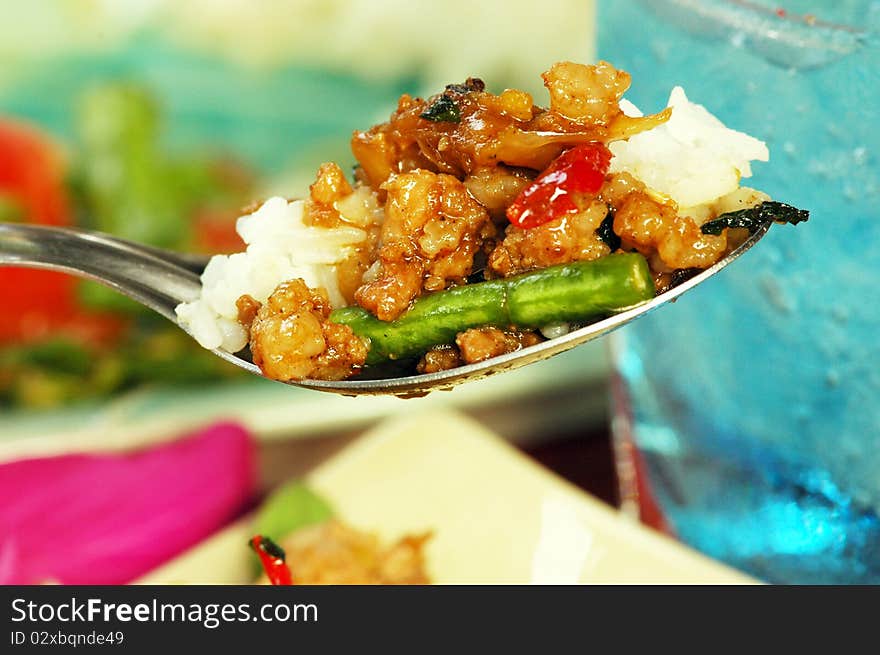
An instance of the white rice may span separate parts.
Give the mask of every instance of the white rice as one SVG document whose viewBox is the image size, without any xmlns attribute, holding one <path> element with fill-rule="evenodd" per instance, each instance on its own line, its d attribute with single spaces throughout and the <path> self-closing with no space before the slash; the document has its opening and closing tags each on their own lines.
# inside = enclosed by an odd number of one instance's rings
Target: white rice
<svg viewBox="0 0 880 655">
<path fill-rule="evenodd" d="M 201 277 L 202 289 L 199 299 L 177 305 L 176 310 L 179 323 L 205 348 L 237 352 L 247 344 L 247 333 L 237 320 L 236 300 L 245 293 L 260 302 L 265 302 L 274 289 L 282 282 L 301 277 L 309 287 L 323 287 L 328 293 L 332 305 L 336 308 L 345 304 L 337 282 L 337 264 L 348 256 L 352 248 L 367 238 L 365 230 L 352 226 L 333 228 L 310 227 L 303 224 L 304 202 L 300 200 L 289 202 L 281 197 L 272 197 L 253 213 L 239 218 L 235 228 L 247 245 L 246 252 L 213 256 Z"/>
<path fill-rule="evenodd" d="M 689 101 L 681 87 L 675 87 L 671 92 L 668 105 L 673 108 L 671 118 L 665 123 L 651 130 L 635 135 L 628 140 L 611 143 L 609 147 L 613 155 L 610 168 L 612 172 L 627 171 L 655 191 L 671 198 L 683 209 L 709 203 L 737 189 L 742 177 L 751 177 L 750 160 L 768 161 L 769 153 L 765 143 L 749 135 L 730 129 L 702 106 Z M 641 112 L 630 102 L 621 100 L 621 108 L 628 116 L 642 116 Z"/>
<path fill-rule="evenodd" d="M 553 339 L 558 338 L 567 334 L 571 331 L 571 325 L 566 322 L 557 322 L 540 328 L 540 331 L 545 339 Z"/>
</svg>

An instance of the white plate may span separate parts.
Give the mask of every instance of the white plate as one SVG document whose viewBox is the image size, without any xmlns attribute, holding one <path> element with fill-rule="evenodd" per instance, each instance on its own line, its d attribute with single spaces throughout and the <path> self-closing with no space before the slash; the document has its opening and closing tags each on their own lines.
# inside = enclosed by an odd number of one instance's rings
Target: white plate
<svg viewBox="0 0 880 655">
<path fill-rule="evenodd" d="M 418 414 L 381 424 L 308 474 L 305 481 L 332 503 L 343 521 L 390 540 L 411 532 L 434 531 L 426 553 L 431 579 L 438 583 L 716 583 L 754 583 L 751 579 L 635 523 L 546 470 L 481 425 L 456 413 L 444 411 Z M 246 519 L 216 535 L 199 546 L 140 580 L 144 583 L 250 583 L 253 556 L 246 545 L 250 532 Z"/>
</svg>

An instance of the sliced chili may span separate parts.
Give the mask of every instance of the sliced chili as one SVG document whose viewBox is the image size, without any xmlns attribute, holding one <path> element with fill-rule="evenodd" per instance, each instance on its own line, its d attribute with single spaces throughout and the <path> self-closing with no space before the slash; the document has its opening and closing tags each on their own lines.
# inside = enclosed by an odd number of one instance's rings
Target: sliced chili
<svg viewBox="0 0 880 655">
<path fill-rule="evenodd" d="M 597 194 L 603 184 L 610 164 L 611 153 L 603 143 L 589 143 L 567 150 L 554 160 L 547 169 L 522 191 L 506 211 L 507 218 L 512 224 L 525 229 L 536 227 L 555 219 L 564 214 L 577 213 L 579 209 L 573 198 L 574 194 Z"/>
<path fill-rule="evenodd" d="M 285 561 L 286 555 L 284 550 L 270 538 L 260 535 L 256 535 L 249 542 L 250 547 L 254 550 L 259 557 L 264 570 L 273 585 L 293 585 L 291 572 Z"/>
</svg>

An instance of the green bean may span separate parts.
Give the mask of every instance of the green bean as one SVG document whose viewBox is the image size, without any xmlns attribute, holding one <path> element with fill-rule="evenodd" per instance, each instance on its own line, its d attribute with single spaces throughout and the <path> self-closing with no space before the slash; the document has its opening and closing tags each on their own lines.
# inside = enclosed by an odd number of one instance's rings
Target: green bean
<svg viewBox="0 0 880 655">
<path fill-rule="evenodd" d="M 589 318 L 611 314 L 654 297 L 656 291 L 646 259 L 636 252 L 610 255 L 594 261 L 578 262 L 550 267 L 512 277 L 466 285 L 424 296 L 416 300 L 408 311 L 394 321 L 384 322 L 356 305 L 331 312 L 330 321 L 350 326 L 356 335 L 370 339 L 367 365 L 422 355 L 433 346 L 453 343 L 457 334 L 471 328 L 491 326 L 501 328 L 535 329 L 552 323 L 581 321 Z"/>
</svg>

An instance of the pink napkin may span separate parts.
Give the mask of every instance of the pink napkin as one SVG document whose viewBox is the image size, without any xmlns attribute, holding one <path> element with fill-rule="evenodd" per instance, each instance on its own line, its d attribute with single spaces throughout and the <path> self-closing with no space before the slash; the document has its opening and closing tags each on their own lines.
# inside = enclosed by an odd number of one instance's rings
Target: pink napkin
<svg viewBox="0 0 880 655">
<path fill-rule="evenodd" d="M 247 509 L 255 496 L 256 476 L 254 444 L 249 434 L 240 426 L 223 422 L 174 441 L 129 454 L 71 455 L 15 461 L 0 466 L 0 584 L 33 584 L 49 582 L 68 584 L 119 584 L 129 582 L 213 533 Z"/>
</svg>

